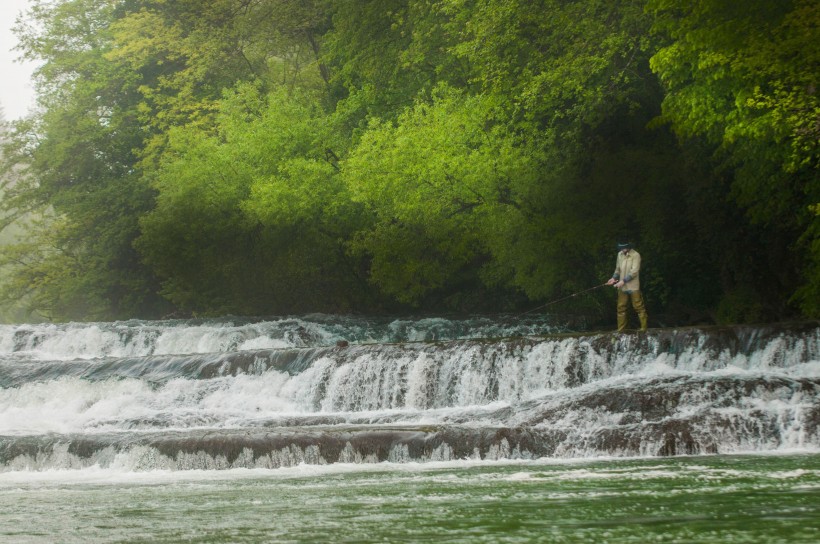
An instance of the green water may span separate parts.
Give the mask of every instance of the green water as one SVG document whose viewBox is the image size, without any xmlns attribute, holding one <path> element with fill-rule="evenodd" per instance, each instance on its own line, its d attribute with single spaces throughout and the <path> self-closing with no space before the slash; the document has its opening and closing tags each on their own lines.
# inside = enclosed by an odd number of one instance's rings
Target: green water
<svg viewBox="0 0 820 544">
<path fill-rule="evenodd" d="M 458 463 L 415 465 L 306 466 L 264 471 L 247 470 L 134 473 L 97 470 L 0 474 L 0 542 L 370 542 L 728 542 L 820 542 L 820 454 L 796 454 L 557 462 Z"/>
</svg>

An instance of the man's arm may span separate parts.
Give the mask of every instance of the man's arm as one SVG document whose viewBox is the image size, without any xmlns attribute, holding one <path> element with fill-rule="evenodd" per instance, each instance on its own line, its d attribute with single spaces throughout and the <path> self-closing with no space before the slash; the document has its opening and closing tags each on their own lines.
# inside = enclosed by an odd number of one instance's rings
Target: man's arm
<svg viewBox="0 0 820 544">
<path fill-rule="evenodd" d="M 625 282 L 629 282 L 633 279 L 638 277 L 640 268 L 641 259 L 639 254 L 635 253 L 630 261 L 630 266 L 628 271 L 624 279 Z"/>
</svg>

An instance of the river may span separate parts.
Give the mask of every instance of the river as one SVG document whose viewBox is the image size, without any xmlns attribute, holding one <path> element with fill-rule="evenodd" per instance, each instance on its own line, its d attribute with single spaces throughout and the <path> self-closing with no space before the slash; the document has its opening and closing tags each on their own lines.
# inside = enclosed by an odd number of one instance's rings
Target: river
<svg viewBox="0 0 820 544">
<path fill-rule="evenodd" d="M 0 539 L 15 542 L 430 542 L 816 542 L 820 533 L 820 323 L 733 327 L 661 329 L 642 334 L 572 333 L 542 317 L 385 318 L 315 315 L 279 318 L 0 325 Z"/>
</svg>

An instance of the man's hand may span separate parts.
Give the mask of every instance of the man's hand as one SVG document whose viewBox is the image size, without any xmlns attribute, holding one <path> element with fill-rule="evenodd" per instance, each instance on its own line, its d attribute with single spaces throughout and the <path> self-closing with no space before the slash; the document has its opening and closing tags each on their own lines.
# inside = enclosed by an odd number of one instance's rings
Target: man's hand
<svg viewBox="0 0 820 544">
<path fill-rule="evenodd" d="M 618 282 L 614 284 L 615 289 L 616 288 L 620 288 L 623 287 L 625 283 L 623 280 L 619 280 Z"/>
<path fill-rule="evenodd" d="M 606 283 L 607 286 L 615 284 L 617 280 L 613 278 L 610 278 Z"/>
</svg>

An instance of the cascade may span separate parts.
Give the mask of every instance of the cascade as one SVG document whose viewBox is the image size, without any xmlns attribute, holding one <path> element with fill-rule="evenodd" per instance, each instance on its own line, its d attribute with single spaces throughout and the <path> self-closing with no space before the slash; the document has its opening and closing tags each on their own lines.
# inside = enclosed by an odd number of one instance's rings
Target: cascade
<svg viewBox="0 0 820 544">
<path fill-rule="evenodd" d="M 459 459 L 528 459 L 544 457 L 650 456 L 776 451 L 820 448 L 820 323 L 651 330 L 644 334 L 572 333 L 540 316 L 524 320 L 508 317 L 385 319 L 315 315 L 296 318 L 201 320 L 0 326 L 0 471 L 77 469 L 95 466 L 131 471 L 284 467 L 305 464 L 445 461 Z"/>
</svg>

